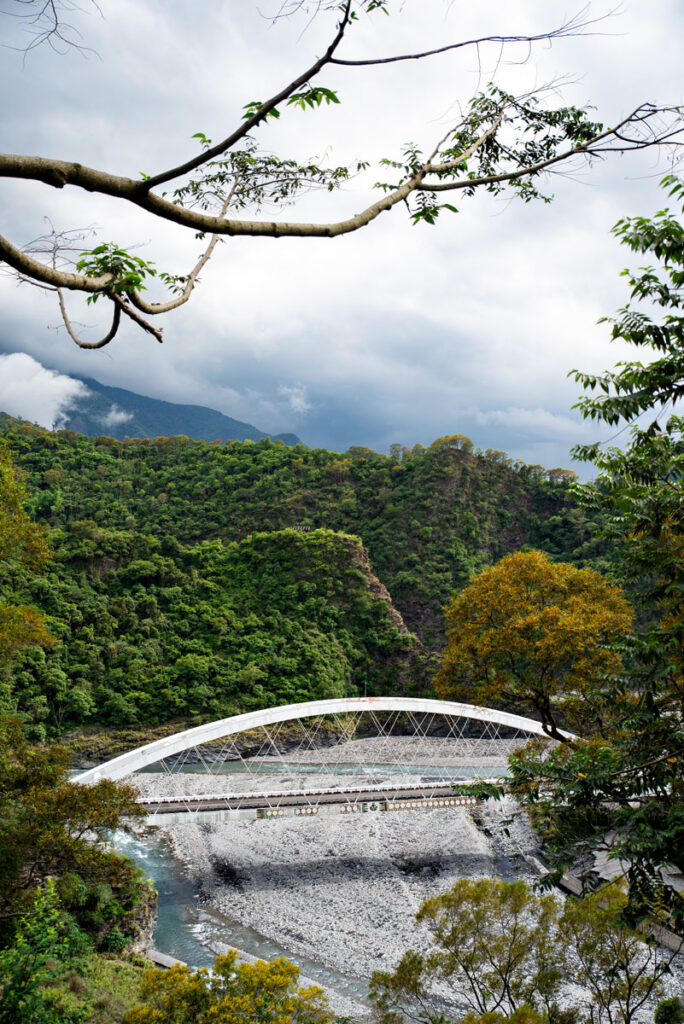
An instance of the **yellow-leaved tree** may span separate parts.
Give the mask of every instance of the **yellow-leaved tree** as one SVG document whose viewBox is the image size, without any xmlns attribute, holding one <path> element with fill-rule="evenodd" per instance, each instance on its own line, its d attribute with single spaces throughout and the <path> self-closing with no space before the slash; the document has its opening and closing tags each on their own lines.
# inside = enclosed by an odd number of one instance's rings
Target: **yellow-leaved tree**
<svg viewBox="0 0 684 1024">
<path fill-rule="evenodd" d="M 7 447 L 0 444 L 0 672 L 5 671 L 12 657 L 18 650 L 32 644 L 48 644 L 52 640 L 45 627 L 40 613 L 33 607 L 17 604 L 10 600 L 13 581 L 11 577 L 13 568 L 22 565 L 37 567 L 43 564 L 49 556 L 45 529 L 31 521 L 24 507 L 28 494 L 17 472 L 13 467 Z"/>
<path fill-rule="evenodd" d="M 302 987 L 298 986 L 299 968 L 284 958 L 269 962 L 260 960 L 253 964 L 238 962 L 236 950 L 231 950 L 217 958 L 211 972 L 204 968 L 194 971 L 185 966 L 176 965 L 168 970 L 153 969 L 146 972 L 141 988 L 144 1005 L 136 1006 L 125 1015 L 124 1024 L 330 1024 L 334 1019 L 323 990 L 317 986 Z"/>
<path fill-rule="evenodd" d="M 562 741 L 559 720 L 566 728 L 577 729 L 598 714 L 598 702 L 593 699 L 601 690 L 603 680 L 621 670 L 620 656 L 609 643 L 631 632 L 632 612 L 621 591 L 592 569 L 580 569 L 565 563 L 554 563 L 541 551 L 515 552 L 476 576 L 467 587 L 455 594 L 446 609 L 448 643 L 434 684 L 440 697 L 465 700 L 477 704 L 506 705 L 537 713 L 548 736 Z"/>
</svg>

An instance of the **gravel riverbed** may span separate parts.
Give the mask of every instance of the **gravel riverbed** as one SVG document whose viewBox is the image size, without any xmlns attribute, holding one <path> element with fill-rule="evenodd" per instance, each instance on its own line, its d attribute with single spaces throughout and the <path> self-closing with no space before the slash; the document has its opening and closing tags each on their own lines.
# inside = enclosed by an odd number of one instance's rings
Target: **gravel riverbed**
<svg viewBox="0 0 684 1024">
<path fill-rule="evenodd" d="M 462 877 L 534 878 L 542 869 L 538 840 L 522 812 L 509 821 L 517 806 L 507 798 L 477 807 L 383 812 L 338 817 L 240 821 L 220 823 L 192 822 L 165 826 L 163 832 L 197 886 L 205 906 L 259 932 L 289 953 L 320 964 L 364 990 L 373 970 L 393 968 L 406 948 L 425 950 L 429 947 L 429 932 L 416 926 L 415 915 L 424 899 L 444 892 Z M 134 782 L 145 792 L 199 793 L 207 791 L 207 775 L 188 773 L 174 776 L 137 775 Z M 344 995 L 332 984 L 327 990 L 335 1012 L 360 1020 L 369 1014 L 364 998 Z M 253 790 L 254 777 L 215 775 L 210 782 L 211 792 Z M 667 995 L 684 992 L 684 972 L 680 964 L 665 985 Z M 274 792 L 292 782 L 270 773 L 267 787 Z M 204 926 L 205 935 L 217 953 L 227 947 L 210 938 L 212 929 Z M 329 775 L 325 785 L 347 785 L 350 779 Z M 639 1024 L 652 1024 L 652 1008 L 639 1019 Z M 297 783 L 307 787 L 311 780 L 299 775 Z M 445 1007 L 457 1020 L 456 1003 Z"/>
<path fill-rule="evenodd" d="M 487 808 L 399 811 L 344 817 L 244 821 L 212 824 L 191 822 L 164 827 L 163 831 L 177 856 L 196 883 L 206 906 L 250 927 L 293 954 L 314 961 L 353 981 L 357 979 L 363 992 L 374 969 L 391 969 L 407 947 L 428 949 L 429 933 L 416 927 L 415 915 L 423 900 L 446 890 L 459 878 L 496 876 L 530 878 L 534 873 L 523 857 L 536 854 L 537 842 L 525 819 L 516 819 L 505 836 L 502 823 L 513 807 L 507 802 Z M 328 993 L 335 1012 L 359 1018 L 368 1013 L 368 1007 L 330 987 Z M 174 791 L 200 792 L 207 779 L 186 773 L 172 778 Z M 148 791 L 155 777 L 136 777 L 141 789 Z M 211 927 L 204 930 L 218 953 L 225 947 L 211 939 Z M 278 788 L 279 779 L 269 776 L 269 787 Z M 237 788 L 249 785 L 249 780 L 239 778 Z"/>
</svg>

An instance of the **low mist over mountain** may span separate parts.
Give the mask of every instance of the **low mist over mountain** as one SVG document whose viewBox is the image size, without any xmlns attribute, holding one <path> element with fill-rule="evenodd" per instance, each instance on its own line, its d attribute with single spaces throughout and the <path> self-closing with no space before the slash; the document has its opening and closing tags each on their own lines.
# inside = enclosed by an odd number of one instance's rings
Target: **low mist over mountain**
<svg viewBox="0 0 684 1024">
<path fill-rule="evenodd" d="M 236 420 L 217 411 L 203 406 L 179 404 L 147 397 L 125 389 L 106 386 L 92 378 L 61 374 L 45 367 L 24 352 L 0 356 L 0 411 L 37 423 L 50 429 L 67 429 L 91 436 L 105 435 L 120 440 L 130 437 L 151 438 L 163 436 L 184 435 L 192 439 L 208 441 L 247 440 L 257 441 L 267 436 L 291 446 L 302 442 L 293 433 L 269 434 L 248 423 Z"/>
</svg>

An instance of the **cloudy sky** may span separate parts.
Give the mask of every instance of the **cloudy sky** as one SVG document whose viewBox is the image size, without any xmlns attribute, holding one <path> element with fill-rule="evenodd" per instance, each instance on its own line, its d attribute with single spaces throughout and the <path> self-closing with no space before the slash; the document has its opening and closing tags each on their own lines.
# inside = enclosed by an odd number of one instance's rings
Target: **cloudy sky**
<svg viewBox="0 0 684 1024">
<path fill-rule="evenodd" d="M 80 352 L 60 328 L 53 297 L 0 276 L 0 353 L 25 353 L 55 373 L 42 374 L 31 361 L 0 359 L 0 397 L 30 419 L 53 424 L 74 393 L 71 372 L 166 400 L 207 405 L 268 431 L 294 430 L 307 443 L 342 450 L 355 443 L 386 451 L 390 442 L 429 444 L 436 436 L 458 432 L 527 461 L 569 466 L 569 446 L 597 435 L 570 410 L 579 389 L 566 375 L 570 369 L 601 370 L 624 355 L 596 320 L 620 307 L 627 296 L 618 272 L 631 261 L 609 232 L 621 215 L 653 213 L 665 203 L 657 184 L 668 165 L 648 151 L 551 179 L 554 203 L 525 205 L 487 196 L 459 200 L 459 214 L 444 214 L 435 227 L 414 226 L 399 207 L 355 235 L 329 240 L 235 238 L 220 246 L 190 303 L 165 318 L 163 346 L 128 325 L 106 350 Z M 334 24 L 329 15 L 269 20 L 279 0 L 226 0 L 208 5 L 166 0 L 101 0 L 101 12 L 86 1 L 69 17 L 89 51 L 58 54 L 43 46 L 26 56 L 7 48 L 0 63 L 3 133 L 5 150 L 75 160 L 136 178 L 195 154 L 194 131 L 218 140 L 239 122 L 244 103 L 273 94 L 324 49 Z M 463 51 L 425 63 L 325 72 L 319 83 L 339 90 L 342 104 L 315 113 L 286 110 L 278 123 L 258 131 L 260 144 L 282 155 L 338 163 L 398 155 L 409 140 L 430 149 L 478 86 L 494 74 L 499 85 L 516 93 L 563 78 L 563 101 L 596 106 L 603 121 L 613 123 L 643 101 L 682 103 L 681 50 L 684 16 L 680 0 L 628 0 L 592 34 L 537 47 L 526 63 L 527 49 Z M 46 232 L 46 217 L 58 230 L 94 226 L 100 238 L 131 247 L 169 272 L 186 272 L 200 251 L 192 234 L 75 189 L 59 191 L 34 183 L 2 181 L 3 232 L 20 245 Z M 485 34 L 535 33 L 555 27 L 576 10 L 554 0 L 463 3 L 453 0 L 394 0 L 392 17 L 361 18 L 345 44 L 345 56 L 392 54 Z M 370 187 L 380 174 L 375 167 L 334 195 L 308 196 L 292 219 L 330 220 L 356 212 L 378 196 Z M 98 311 L 72 299 L 73 318 L 98 330 Z M 13 44 L 21 41 L 21 23 L 0 13 L 0 29 Z M 0 0 L 0 12 L 19 7 L 13 0 Z M 602 15 L 610 6 L 592 5 L 591 15 Z"/>
</svg>

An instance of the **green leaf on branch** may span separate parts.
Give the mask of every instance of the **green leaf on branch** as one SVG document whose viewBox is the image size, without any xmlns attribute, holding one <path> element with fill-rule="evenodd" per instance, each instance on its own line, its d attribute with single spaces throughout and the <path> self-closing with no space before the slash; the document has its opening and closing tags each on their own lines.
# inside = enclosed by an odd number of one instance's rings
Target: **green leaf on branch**
<svg viewBox="0 0 684 1024">
<path fill-rule="evenodd" d="M 441 211 L 445 209 L 453 213 L 458 213 L 458 209 L 450 203 L 439 204 L 427 203 L 411 213 L 412 223 L 415 225 L 422 221 L 431 225 L 434 225 Z"/>
<path fill-rule="evenodd" d="M 257 115 L 263 106 L 262 101 L 252 101 L 243 107 L 244 112 L 243 116 L 243 120 L 247 120 Z M 270 118 L 278 119 L 280 117 L 280 113 L 276 108 L 274 108 L 263 113 L 263 120 Z"/>
<path fill-rule="evenodd" d="M 327 88 L 320 86 L 313 86 L 301 92 L 292 94 L 287 101 L 287 106 L 296 106 L 303 110 L 308 108 L 320 107 L 324 101 L 327 105 L 341 103 L 336 92 Z"/>
<path fill-rule="evenodd" d="M 121 248 L 114 243 L 103 243 L 89 251 L 82 252 L 76 264 L 77 271 L 89 277 L 101 277 L 108 274 L 112 275 L 112 280 L 106 291 L 110 293 L 123 294 L 145 289 L 144 281 L 146 277 L 155 277 L 157 273 L 154 263 L 132 255 L 126 250 Z M 89 304 L 96 302 L 105 292 L 95 292 L 86 299 Z"/>
<path fill-rule="evenodd" d="M 507 794 L 507 787 L 504 781 L 491 781 L 475 779 L 471 782 L 465 783 L 452 783 L 451 785 L 455 796 L 474 797 L 478 800 L 487 800 L 489 799 L 498 800 Z"/>
</svg>

